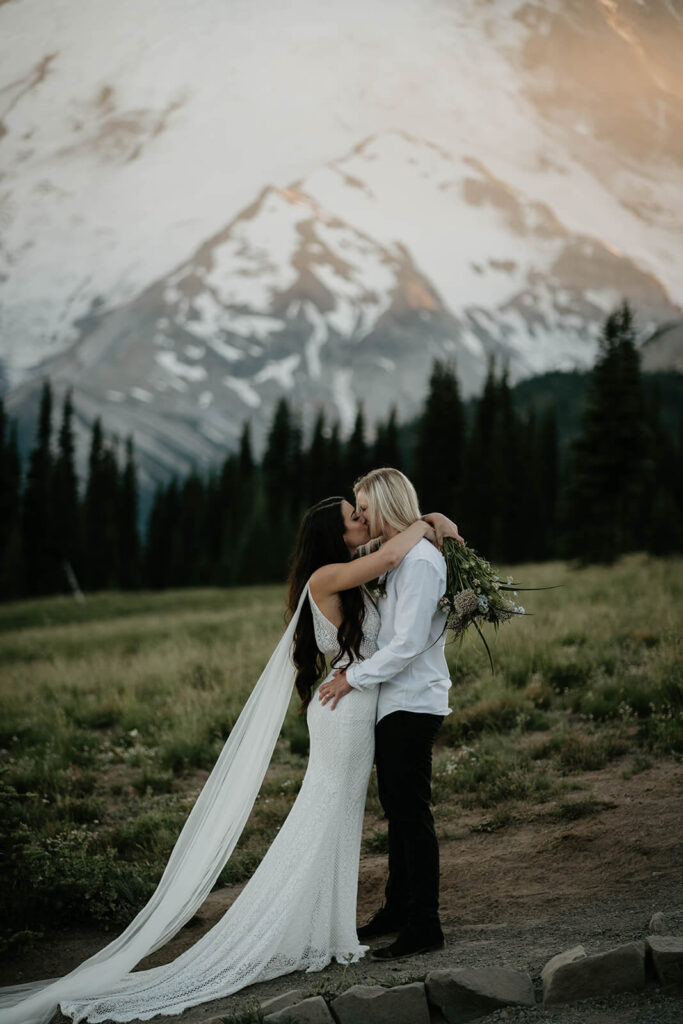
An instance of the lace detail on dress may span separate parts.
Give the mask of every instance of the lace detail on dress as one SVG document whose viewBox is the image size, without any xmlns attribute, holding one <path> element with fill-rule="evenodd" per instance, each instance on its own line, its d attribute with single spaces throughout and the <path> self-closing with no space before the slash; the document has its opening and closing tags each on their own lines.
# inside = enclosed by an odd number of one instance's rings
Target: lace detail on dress
<svg viewBox="0 0 683 1024">
<path fill-rule="evenodd" d="M 340 650 L 337 637 L 338 629 L 322 612 L 309 592 L 309 602 L 312 613 L 316 643 L 320 652 L 333 659 L 339 654 Z M 362 659 L 368 659 L 377 649 L 377 639 L 380 628 L 380 616 L 372 600 L 365 590 L 362 590 L 365 609 L 365 616 L 363 624 L 363 633 L 359 650 Z M 337 668 L 344 667 L 351 662 L 348 658 L 334 666 Z"/>
<path fill-rule="evenodd" d="M 311 744 L 308 767 L 296 802 L 253 876 L 221 919 L 198 941 L 168 965 L 128 973 L 108 988 L 88 998 L 60 999 L 61 1011 L 77 1021 L 126 1021 L 179 1014 L 188 1007 L 229 995 L 249 985 L 300 970 L 319 971 L 332 961 L 356 962 L 369 947 L 359 944 L 356 932 L 356 907 L 360 845 L 368 779 L 373 762 L 377 687 L 348 693 L 333 711 L 318 700 L 316 690 L 306 712 Z M 366 613 L 361 651 L 366 658 L 375 652 L 380 622 L 379 613 L 365 593 Z M 335 630 L 310 598 L 317 637 L 327 653 L 338 652 Z"/>
</svg>

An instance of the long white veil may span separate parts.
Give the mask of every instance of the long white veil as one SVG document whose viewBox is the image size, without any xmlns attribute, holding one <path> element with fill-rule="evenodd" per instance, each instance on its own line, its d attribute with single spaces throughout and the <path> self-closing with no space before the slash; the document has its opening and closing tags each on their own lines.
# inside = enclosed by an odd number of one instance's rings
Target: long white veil
<svg viewBox="0 0 683 1024">
<path fill-rule="evenodd" d="M 140 960 L 165 944 L 193 915 L 207 897 L 236 844 L 248 818 L 266 772 L 286 714 L 296 674 L 291 655 L 293 635 L 309 585 L 305 586 L 291 621 L 247 701 L 183 827 L 159 883 L 148 903 L 118 937 L 64 977 L 0 988 L 1 1024 L 47 1024 L 62 1001 L 96 996 L 133 969 Z"/>
</svg>

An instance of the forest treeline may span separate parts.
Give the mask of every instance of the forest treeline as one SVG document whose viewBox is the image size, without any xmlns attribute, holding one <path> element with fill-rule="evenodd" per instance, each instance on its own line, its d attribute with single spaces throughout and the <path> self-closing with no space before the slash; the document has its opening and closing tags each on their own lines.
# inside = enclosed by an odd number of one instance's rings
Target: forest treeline
<svg viewBox="0 0 683 1024">
<path fill-rule="evenodd" d="M 126 589 L 255 583 L 284 580 L 296 529 L 304 510 L 325 495 L 351 495 L 353 480 L 373 466 L 393 465 L 405 471 L 416 484 L 423 511 L 443 511 L 455 518 L 468 542 L 493 561 L 504 564 L 561 557 L 584 562 L 609 562 L 632 549 L 664 554 L 683 551 L 683 419 L 662 416 L 661 394 L 642 377 L 630 308 L 625 302 L 603 325 L 596 365 L 588 376 L 577 431 L 569 442 L 557 430 L 566 414 L 561 395 L 522 410 L 516 405 L 506 372 L 497 375 L 492 364 L 479 400 L 462 403 L 455 365 L 435 361 L 422 414 L 410 424 L 399 426 L 393 409 L 369 443 L 365 414 L 360 407 L 350 437 L 342 438 L 338 424 L 327 424 L 321 411 L 306 443 L 298 420 L 284 397 L 276 407 L 262 458 L 254 457 L 248 422 L 244 426 L 238 451 L 228 453 L 219 468 L 204 474 L 194 472 L 157 489 L 143 538 L 138 527 L 138 488 L 133 437 L 127 437 L 123 466 L 97 418 L 92 429 L 87 478 L 81 488 L 75 470 L 72 396 L 66 393 L 57 440 L 52 437 L 52 391 L 48 380 L 43 386 L 36 440 L 23 473 L 18 453 L 16 424 L 10 422 L 0 400 L 0 600 L 77 590 Z"/>
</svg>

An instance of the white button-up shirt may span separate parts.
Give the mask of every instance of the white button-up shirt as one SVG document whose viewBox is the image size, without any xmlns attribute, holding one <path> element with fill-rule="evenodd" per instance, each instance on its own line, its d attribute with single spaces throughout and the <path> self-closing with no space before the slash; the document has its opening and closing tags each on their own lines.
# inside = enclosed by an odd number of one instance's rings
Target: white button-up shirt
<svg viewBox="0 0 683 1024">
<path fill-rule="evenodd" d="M 377 599 L 381 620 L 377 652 L 365 661 L 353 663 L 347 670 L 346 677 L 352 687 L 359 689 L 381 684 L 378 701 L 377 721 L 397 710 L 445 715 L 449 714 L 448 693 L 451 684 L 444 652 L 446 615 L 437 605 L 445 592 L 447 576 L 445 561 L 440 552 L 427 540 L 421 539 L 407 554 L 397 568 L 388 573 L 385 581 L 386 596 Z"/>
</svg>

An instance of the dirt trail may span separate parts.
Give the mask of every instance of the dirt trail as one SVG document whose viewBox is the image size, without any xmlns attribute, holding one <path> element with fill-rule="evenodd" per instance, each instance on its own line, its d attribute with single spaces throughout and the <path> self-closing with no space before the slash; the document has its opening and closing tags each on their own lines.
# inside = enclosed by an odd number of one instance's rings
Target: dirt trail
<svg viewBox="0 0 683 1024">
<path fill-rule="evenodd" d="M 574 821 L 537 821 L 511 825 L 493 833 L 471 833 L 467 814 L 449 831 L 458 837 L 441 842 L 442 916 L 448 946 L 441 952 L 385 965 L 367 958 L 347 969 L 334 965 L 317 975 L 295 974 L 250 988 L 232 997 L 188 1009 L 181 1017 L 155 1017 L 155 1022 L 199 1021 L 240 1010 L 252 998 L 263 999 L 288 989 L 373 983 L 411 979 L 439 966 L 504 965 L 525 969 L 538 981 L 542 966 L 553 954 L 581 942 L 590 953 L 645 936 L 650 915 L 658 910 L 670 915 L 679 934 L 683 923 L 683 771 L 674 762 L 659 762 L 629 779 L 622 778 L 623 762 L 615 762 L 603 770 L 578 777 L 587 787 L 576 799 L 591 798 L 606 805 L 600 811 Z M 676 994 L 662 994 L 653 987 L 640 996 L 617 997 L 603 1004 L 583 1004 L 583 1010 L 531 1011 L 508 1011 L 508 1020 L 567 1021 L 644 1024 L 683 1020 L 683 1005 Z M 0 985 L 64 974 L 112 938 L 97 931 L 57 934 L 22 960 L 0 967 Z M 142 969 L 172 960 L 215 923 L 241 889 L 239 885 L 212 893 L 199 915 L 166 946 L 141 963 Z M 359 920 L 364 921 L 380 903 L 386 867 L 385 856 L 362 857 L 359 896 Z"/>
</svg>

